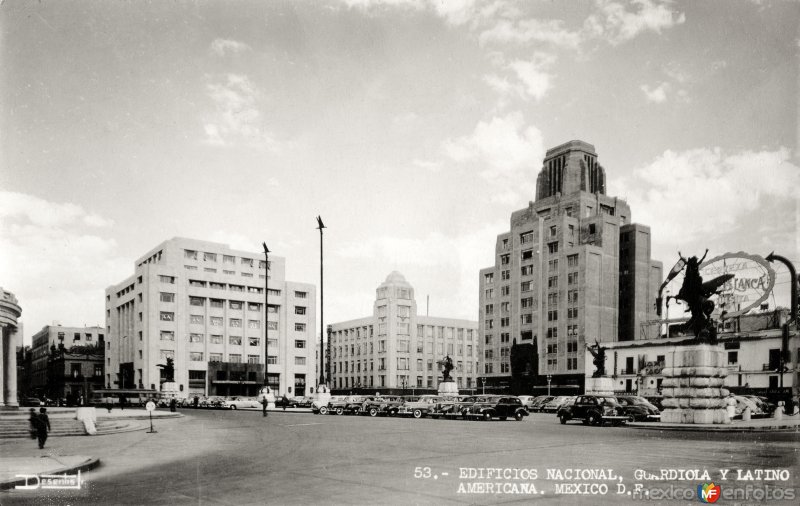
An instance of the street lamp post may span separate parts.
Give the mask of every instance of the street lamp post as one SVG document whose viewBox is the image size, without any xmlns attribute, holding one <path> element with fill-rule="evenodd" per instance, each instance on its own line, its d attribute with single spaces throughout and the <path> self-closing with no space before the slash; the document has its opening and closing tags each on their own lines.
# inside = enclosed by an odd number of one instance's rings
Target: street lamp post
<svg viewBox="0 0 800 506">
<path fill-rule="evenodd" d="M 316 219 L 318 223 L 318 229 L 320 233 L 320 357 L 320 373 L 318 389 L 319 392 L 319 387 L 325 384 L 324 365 L 323 354 L 324 356 L 324 302 L 323 251 L 323 229 L 326 228 L 321 219 L 321 216 L 317 215 Z"/>
<path fill-rule="evenodd" d="M 485 388 L 486 378 L 484 377 L 480 377 L 482 378 L 479 378 L 481 382 L 482 390 L 482 395 L 485 394 Z"/>
<path fill-rule="evenodd" d="M 264 330 L 265 343 L 264 347 L 265 353 L 264 360 L 265 358 L 265 366 L 264 370 L 265 374 L 264 383 L 266 389 L 264 393 L 266 395 L 269 391 L 268 360 L 268 348 L 269 344 L 268 335 L 269 326 L 268 317 L 269 309 L 268 311 L 269 279 L 269 274 L 270 268 L 268 255 L 270 252 L 265 242 L 262 242 L 265 256 L 265 281 L 264 316 L 265 314 L 264 323 L 265 332 Z"/>
<path fill-rule="evenodd" d="M 551 391 L 551 387 L 552 375 L 548 373 L 547 378 L 548 390 L 548 394 L 546 395 L 550 396 Z"/>
</svg>

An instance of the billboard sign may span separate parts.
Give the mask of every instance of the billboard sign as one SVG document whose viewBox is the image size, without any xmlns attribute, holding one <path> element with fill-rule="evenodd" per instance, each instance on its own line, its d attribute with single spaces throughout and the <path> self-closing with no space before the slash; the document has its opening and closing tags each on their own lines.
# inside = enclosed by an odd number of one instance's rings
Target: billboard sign
<svg viewBox="0 0 800 506">
<path fill-rule="evenodd" d="M 725 317 L 732 317 L 747 313 L 751 309 L 760 305 L 772 292 L 775 282 L 775 273 L 768 262 L 762 257 L 741 252 L 724 254 L 711 259 L 700 265 L 700 273 L 705 283 L 725 274 L 731 274 L 735 276 L 724 283 L 719 289 L 717 309 L 726 311 Z"/>
</svg>

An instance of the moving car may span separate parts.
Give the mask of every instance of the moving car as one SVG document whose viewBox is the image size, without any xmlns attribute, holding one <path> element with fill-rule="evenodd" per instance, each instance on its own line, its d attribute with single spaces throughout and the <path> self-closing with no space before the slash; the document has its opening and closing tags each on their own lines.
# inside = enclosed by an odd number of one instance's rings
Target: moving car
<svg viewBox="0 0 800 506">
<path fill-rule="evenodd" d="M 614 425 L 620 425 L 630 419 L 624 412 L 623 408 L 614 397 L 608 396 L 583 395 L 576 397 L 574 403 L 562 406 L 557 412 L 557 416 L 562 424 L 566 424 L 568 420 L 580 420 L 587 425 L 592 425 L 601 426 L 606 422 L 610 422 Z"/>
</svg>

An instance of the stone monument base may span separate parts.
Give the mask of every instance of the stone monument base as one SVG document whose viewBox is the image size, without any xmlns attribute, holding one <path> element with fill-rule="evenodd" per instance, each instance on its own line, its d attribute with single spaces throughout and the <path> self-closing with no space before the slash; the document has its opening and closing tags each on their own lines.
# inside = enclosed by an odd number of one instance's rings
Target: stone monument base
<svg viewBox="0 0 800 506">
<path fill-rule="evenodd" d="M 614 395 L 613 384 L 613 380 L 608 377 L 593 377 L 585 379 L 585 393 L 591 395 L 612 396 Z"/>
<path fill-rule="evenodd" d="M 439 383 L 438 390 L 438 395 L 443 396 L 454 396 L 459 395 L 459 391 L 456 382 L 452 381 L 444 381 Z"/>
<path fill-rule="evenodd" d="M 312 396 L 314 400 L 319 402 L 321 405 L 325 405 L 330 401 L 331 395 L 330 391 L 327 385 L 322 384 L 317 387 L 317 391 Z"/>
<path fill-rule="evenodd" d="M 661 413 L 661 422 L 688 424 L 726 424 L 731 422 L 726 410 L 726 397 L 729 393 L 723 386 L 727 371 L 725 353 L 721 345 L 699 344 L 679 347 L 675 351 L 672 367 L 665 367 L 662 373 L 664 377 L 662 385 L 663 403 L 664 409 Z"/>
</svg>

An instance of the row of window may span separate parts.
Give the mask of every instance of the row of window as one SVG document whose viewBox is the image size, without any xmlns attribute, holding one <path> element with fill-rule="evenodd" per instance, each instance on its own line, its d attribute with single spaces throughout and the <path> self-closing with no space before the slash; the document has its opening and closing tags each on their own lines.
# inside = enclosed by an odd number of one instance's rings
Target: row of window
<svg viewBox="0 0 800 506">
<path fill-rule="evenodd" d="M 189 351 L 189 361 L 204 361 L 205 354 L 202 352 Z M 161 361 L 171 357 L 174 361 L 175 355 L 174 350 L 161 349 L 160 354 Z M 208 353 L 208 362 L 223 362 L 223 353 Z M 242 355 L 230 353 L 227 362 L 232 363 L 242 363 Z M 261 364 L 259 355 L 247 355 L 247 356 L 247 363 L 254 364 Z M 306 357 L 296 356 L 294 359 L 294 365 L 307 365 Z M 273 365 L 278 363 L 278 357 L 273 355 L 268 355 L 267 364 Z"/>
<path fill-rule="evenodd" d="M 334 380 L 335 387 L 340 389 L 345 388 L 362 388 L 383 387 L 387 386 L 385 375 L 378 375 L 377 386 L 373 375 L 361 377 L 339 377 Z M 416 376 L 416 388 L 433 388 L 434 378 L 430 377 Z M 408 375 L 398 375 L 396 379 L 395 387 L 410 388 L 414 387 Z M 461 378 L 463 377 L 455 377 L 458 388 L 473 388 L 472 377 Z"/>
<path fill-rule="evenodd" d="M 206 262 L 217 262 L 220 255 L 216 253 L 206 252 L 199 252 L 195 250 L 184 249 L 184 258 L 192 260 L 197 260 L 201 258 Z M 221 255 L 223 264 L 234 265 L 236 264 L 236 257 L 232 255 Z M 251 267 L 255 266 L 253 258 L 240 257 L 240 265 Z M 263 270 L 267 266 L 266 261 L 258 260 L 258 268 Z M 271 269 L 271 261 L 269 266 Z"/>
<path fill-rule="evenodd" d="M 190 333 L 188 336 L 188 342 L 193 343 L 203 343 L 206 335 L 198 333 Z M 160 333 L 160 341 L 175 341 L 175 332 L 162 330 Z M 212 334 L 207 337 L 210 344 L 223 344 L 223 335 Z M 243 336 L 228 336 L 228 343 L 231 345 L 242 345 Z M 260 337 L 247 337 L 248 346 L 260 347 Z M 294 340 L 295 348 L 306 348 L 306 340 Z M 277 346 L 277 339 L 269 339 L 269 346 Z"/>
<path fill-rule="evenodd" d="M 417 325 L 417 337 L 422 337 L 442 339 L 452 339 L 457 338 L 462 341 L 466 338 L 469 342 L 474 339 L 474 329 L 470 329 L 440 326 L 422 325 Z M 372 325 L 334 331 L 331 335 L 334 342 L 372 337 L 374 336 L 374 329 Z M 397 324 L 398 334 L 409 335 L 410 328 L 408 323 L 402 322 Z M 379 324 L 378 334 L 381 335 L 386 335 L 386 323 Z"/>
<path fill-rule="evenodd" d="M 351 372 L 362 372 L 362 363 L 359 361 L 354 362 L 341 361 L 333 364 L 332 374 L 345 374 Z M 433 359 L 428 359 L 426 365 L 422 359 L 416 359 L 416 371 L 424 371 L 426 370 L 431 372 L 435 370 Z M 397 358 L 397 370 L 411 370 L 410 367 L 414 362 L 407 358 Z M 367 363 L 366 359 L 363 363 L 363 372 L 376 370 L 374 368 L 375 363 L 372 359 Z M 377 364 L 377 370 L 381 371 L 387 369 L 386 358 L 379 358 Z M 454 371 L 459 372 L 464 371 L 464 364 L 461 360 L 454 363 Z M 467 360 L 466 365 L 466 373 L 473 373 L 473 362 Z M 474 361 L 476 371 L 478 366 Z"/>
<path fill-rule="evenodd" d="M 363 351 L 363 355 L 370 355 L 374 354 L 374 348 L 373 343 L 363 343 L 363 349 L 361 344 L 355 344 L 340 346 L 332 346 L 332 357 L 361 356 Z M 448 355 L 464 356 L 464 345 L 460 344 L 456 346 L 454 343 L 448 343 L 445 349 L 444 343 L 439 342 L 436 347 L 436 351 L 438 355 L 443 355 L 446 351 Z M 422 341 L 417 341 L 416 353 L 434 354 L 434 343 L 428 342 L 426 347 Z M 397 340 L 396 351 L 402 353 L 411 353 L 411 342 L 407 340 Z M 378 353 L 382 353 L 387 351 L 386 340 L 380 340 L 378 343 Z M 471 358 L 473 351 L 473 345 L 466 345 L 466 356 Z"/>
</svg>

